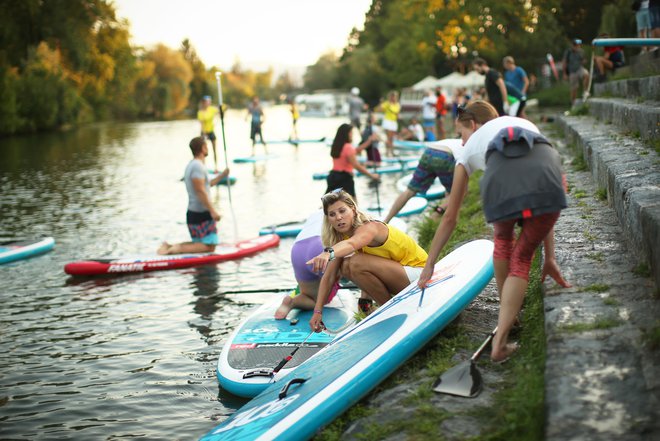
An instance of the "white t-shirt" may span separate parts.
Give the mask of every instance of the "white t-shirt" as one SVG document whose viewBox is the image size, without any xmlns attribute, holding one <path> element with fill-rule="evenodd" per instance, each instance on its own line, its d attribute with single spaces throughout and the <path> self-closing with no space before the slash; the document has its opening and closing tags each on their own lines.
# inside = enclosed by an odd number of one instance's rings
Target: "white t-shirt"
<svg viewBox="0 0 660 441">
<path fill-rule="evenodd" d="M 422 119 L 436 119 L 436 102 L 437 98 L 435 96 L 431 96 L 427 95 L 422 100 Z"/>
<path fill-rule="evenodd" d="M 445 150 L 450 150 L 455 158 L 460 153 L 459 150 L 462 150 L 462 140 L 459 138 L 449 138 L 438 141 L 430 142 L 426 143 L 426 147 L 433 149 L 447 151 Z"/>
<path fill-rule="evenodd" d="M 409 125 L 408 129 L 413 133 L 418 141 L 424 141 L 425 137 L 424 129 L 420 123 L 416 123 L 418 124 L 413 124 Z"/>
<path fill-rule="evenodd" d="M 304 225 L 301 230 L 295 238 L 295 242 L 296 242 L 315 236 L 321 236 L 322 227 L 324 216 L 323 210 L 321 209 L 311 214 L 307 219 Z"/>
<path fill-rule="evenodd" d="M 522 118 L 507 116 L 503 116 L 494 119 L 486 123 L 475 131 L 470 137 L 460 152 L 454 155 L 456 159 L 456 164 L 462 164 L 465 168 L 469 176 L 477 170 L 485 170 L 486 166 L 485 159 L 485 155 L 488 145 L 501 129 L 508 127 L 519 127 L 530 130 L 536 133 L 540 133 L 539 129 L 534 124 L 527 120 Z"/>
</svg>

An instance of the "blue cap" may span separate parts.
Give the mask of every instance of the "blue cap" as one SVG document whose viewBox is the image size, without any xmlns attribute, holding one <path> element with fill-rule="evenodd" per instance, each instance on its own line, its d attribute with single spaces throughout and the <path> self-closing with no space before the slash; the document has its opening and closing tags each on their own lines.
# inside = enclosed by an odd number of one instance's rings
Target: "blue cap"
<svg viewBox="0 0 660 441">
<path fill-rule="evenodd" d="M 580 39 L 574 39 L 573 42 L 575 45 L 580 45 L 582 44 L 582 40 Z"/>
<path fill-rule="evenodd" d="M 208 95 L 204 95 L 206 96 L 203 96 L 203 100 L 209 100 L 209 102 L 212 98 L 212 97 Z"/>
</svg>

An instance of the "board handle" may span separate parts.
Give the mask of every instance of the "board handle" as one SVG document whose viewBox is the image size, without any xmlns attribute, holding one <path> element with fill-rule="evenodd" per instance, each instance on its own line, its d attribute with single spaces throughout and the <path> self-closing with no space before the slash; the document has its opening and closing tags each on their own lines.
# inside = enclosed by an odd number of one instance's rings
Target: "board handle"
<svg viewBox="0 0 660 441">
<path fill-rule="evenodd" d="M 248 372 L 243 375 L 243 379 L 245 379 L 255 377 L 272 377 L 273 375 L 273 370 L 269 369 L 259 369 L 261 370 L 256 370 Z"/>
<path fill-rule="evenodd" d="M 285 384 L 281 390 L 280 389 L 279 398 L 280 400 L 286 397 L 287 394 L 290 387 L 291 386 L 295 384 L 302 384 L 308 380 L 304 378 L 293 378 Z"/>
</svg>

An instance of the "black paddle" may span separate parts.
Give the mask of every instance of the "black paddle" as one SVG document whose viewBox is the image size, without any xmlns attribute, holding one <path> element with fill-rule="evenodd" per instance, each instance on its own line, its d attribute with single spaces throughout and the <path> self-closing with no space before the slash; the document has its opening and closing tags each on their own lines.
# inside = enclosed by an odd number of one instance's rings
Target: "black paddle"
<svg viewBox="0 0 660 441">
<path fill-rule="evenodd" d="M 221 127 L 223 142 L 223 146 L 226 169 L 229 167 L 226 142 L 224 118 L 223 102 L 221 82 L 221 75 L 220 71 L 215 73 L 217 83 L 218 95 L 218 99 L 221 122 Z M 234 239 L 238 241 L 238 229 L 232 201 L 231 189 L 231 185 L 227 185 L 228 192 L 228 196 L 230 208 L 232 215 L 234 227 Z M 214 156 L 216 171 L 217 169 L 217 157 L 214 149 Z M 229 176 L 226 177 L 229 179 Z"/>
<path fill-rule="evenodd" d="M 440 376 L 433 385 L 433 389 L 435 392 L 463 397 L 475 397 L 481 392 L 483 384 L 482 377 L 476 366 L 476 362 L 486 347 L 492 340 L 497 330 L 496 327 L 469 360 L 453 367 Z"/>
<path fill-rule="evenodd" d="M 295 354 L 305 343 L 315 332 L 311 331 L 309 335 L 298 345 L 296 347 L 290 354 L 282 359 L 279 363 L 273 370 L 271 374 L 271 376 L 273 376 L 279 372 L 293 357 Z"/>
<path fill-rule="evenodd" d="M 292 291 L 296 288 L 265 288 L 263 289 L 242 290 L 230 291 L 226 291 L 218 294 L 224 295 L 227 294 L 249 294 L 253 293 L 276 292 L 285 292 Z M 340 285 L 339 289 L 357 289 L 356 285 L 351 284 L 349 285 Z"/>
</svg>

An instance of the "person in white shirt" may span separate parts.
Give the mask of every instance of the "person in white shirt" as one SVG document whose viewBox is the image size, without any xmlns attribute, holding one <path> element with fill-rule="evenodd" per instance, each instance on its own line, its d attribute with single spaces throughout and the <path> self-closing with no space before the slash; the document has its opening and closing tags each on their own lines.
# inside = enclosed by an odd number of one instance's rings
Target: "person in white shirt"
<svg viewBox="0 0 660 441">
<path fill-rule="evenodd" d="M 500 301 L 497 333 L 492 341 L 491 360 L 502 363 L 518 349 L 516 343 L 507 343 L 508 334 L 515 323 L 523 302 L 528 282 L 530 264 L 537 247 L 543 242 L 545 254 L 542 275 L 543 281 L 548 275 L 563 287 L 571 286 L 561 275 L 554 253 L 554 225 L 559 216 L 560 210 L 566 206 L 559 155 L 540 134 L 538 128 L 528 120 L 508 116 L 498 117 L 496 108 L 484 101 L 478 100 L 459 109 L 456 126 L 464 143 L 463 149 L 458 151 L 449 201 L 445 213 L 430 245 L 427 263 L 418 280 L 418 287 L 424 288 L 433 275 L 434 267 L 441 250 L 445 246 L 457 224 L 460 208 L 468 189 L 468 182 L 471 175 L 478 170 L 485 170 L 481 189 L 484 212 L 488 221 L 494 223 L 494 239 L 495 245 L 493 260 Z M 540 200 L 540 205 L 522 205 L 520 210 L 501 216 L 491 216 L 493 212 L 501 211 L 515 205 L 520 200 L 524 204 L 531 200 L 535 203 Z M 504 149 L 509 146 L 518 148 L 516 159 L 525 166 L 511 173 L 512 151 Z M 525 134 L 534 141 L 523 154 L 519 154 L 521 145 L 527 145 L 515 137 L 519 134 Z M 514 227 L 517 222 L 523 223 L 519 238 L 514 240 Z M 544 207 L 546 195 L 553 203 Z M 497 192 L 503 189 L 507 198 L 502 198 Z M 492 149 L 499 144 L 504 153 Z M 514 200 L 508 197 L 514 193 Z M 487 162 L 495 165 L 487 167 Z"/>
<path fill-rule="evenodd" d="M 422 126 L 416 117 L 412 117 L 409 124 L 406 128 L 402 129 L 399 135 L 400 139 L 407 140 L 420 141 L 420 142 L 424 141 L 424 130 Z"/>
<path fill-rule="evenodd" d="M 445 188 L 447 195 L 451 192 L 456 151 L 462 149 L 462 140 L 458 139 L 446 139 L 426 144 L 428 145 L 421 157 L 407 188 L 398 196 L 384 220 L 387 224 L 394 216 L 396 216 L 409 200 L 418 193 L 425 194 L 437 177 Z M 445 211 L 442 205 L 438 205 L 435 209 L 439 215 Z"/>
<path fill-rule="evenodd" d="M 424 131 L 426 140 L 431 141 L 435 141 L 438 139 L 436 131 L 436 113 L 437 115 L 436 106 L 437 99 L 432 90 L 427 90 L 426 94 L 422 100 L 422 124 Z"/>
</svg>

